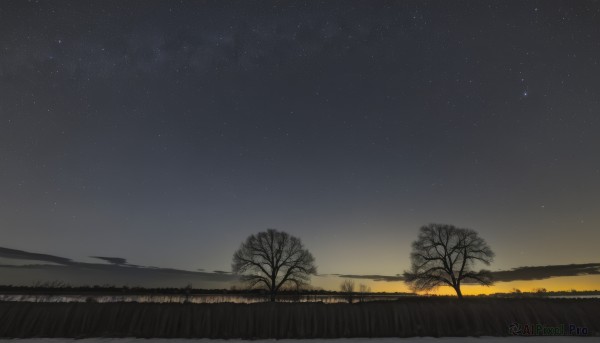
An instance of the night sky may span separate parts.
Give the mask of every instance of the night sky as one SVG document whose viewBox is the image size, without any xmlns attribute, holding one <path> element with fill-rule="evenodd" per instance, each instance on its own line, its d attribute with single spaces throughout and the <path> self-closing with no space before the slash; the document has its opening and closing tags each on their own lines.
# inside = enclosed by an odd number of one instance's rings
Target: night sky
<svg viewBox="0 0 600 343">
<path fill-rule="evenodd" d="M 507 270 L 513 267 L 600 263 L 600 1 L 224 1 L 3 1 L 0 5 L 0 228 L 2 247 L 89 261 L 95 256 L 121 257 L 133 264 L 196 271 L 230 270 L 232 254 L 248 235 L 272 227 L 300 237 L 315 257 L 319 273 L 397 275 L 409 267 L 410 246 L 422 224 L 446 223 L 477 230 L 497 254 L 491 270 Z M 600 288 L 600 276 L 577 277 L 575 288 Z M 327 283 L 313 276 L 313 284 L 336 289 L 339 279 Z"/>
</svg>

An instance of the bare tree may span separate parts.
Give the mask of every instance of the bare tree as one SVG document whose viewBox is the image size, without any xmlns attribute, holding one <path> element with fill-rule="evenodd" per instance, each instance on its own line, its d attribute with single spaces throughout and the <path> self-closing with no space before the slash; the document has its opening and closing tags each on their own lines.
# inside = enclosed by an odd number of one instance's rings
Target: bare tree
<svg viewBox="0 0 600 343">
<path fill-rule="evenodd" d="M 251 287 L 260 287 L 269 291 L 271 301 L 275 301 L 277 293 L 283 286 L 293 285 L 298 288 L 309 282 L 311 275 L 316 275 L 317 271 L 312 254 L 304 247 L 300 239 L 283 232 L 272 229 L 268 230 L 248 237 L 234 254 L 233 258 L 232 269 L 234 273 L 241 275 L 241 279 Z"/>
<path fill-rule="evenodd" d="M 486 270 L 474 271 L 474 265 L 478 262 L 488 265 L 492 262 L 494 254 L 484 239 L 480 238 L 474 230 L 456 227 L 451 225 L 439 224 L 431 224 L 421 227 L 417 240 L 412 243 L 411 263 L 412 261 L 411 271 L 404 273 L 405 281 L 416 291 L 430 290 L 440 286 L 450 286 L 456 291 L 458 298 L 462 298 L 462 293 L 460 287 L 463 282 L 477 283 L 488 286 L 493 283 L 490 272 Z"/>
<path fill-rule="evenodd" d="M 347 279 L 345 280 L 344 280 L 340 286 L 340 289 L 344 296 L 348 302 L 348 303 L 352 303 L 353 301 L 354 295 L 355 283 L 353 280 Z"/>
<path fill-rule="evenodd" d="M 370 293 L 371 293 L 371 287 L 364 284 L 360 284 L 359 287 L 359 302 L 364 302 L 366 299 L 366 295 Z"/>
</svg>

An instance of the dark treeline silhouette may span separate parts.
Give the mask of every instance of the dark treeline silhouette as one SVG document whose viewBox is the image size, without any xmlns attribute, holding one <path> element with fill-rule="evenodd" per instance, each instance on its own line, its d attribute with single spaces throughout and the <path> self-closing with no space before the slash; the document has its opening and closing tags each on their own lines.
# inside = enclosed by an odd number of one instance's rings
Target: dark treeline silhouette
<svg viewBox="0 0 600 343">
<path fill-rule="evenodd" d="M 513 299 L 465 298 L 460 303 L 448 297 L 419 298 L 415 297 L 393 302 L 378 302 L 325 304 L 319 303 L 271 303 L 245 304 L 223 303 L 219 304 L 93 303 L 46 303 L 0 302 L 0 337 L 90 337 L 223 338 L 265 339 L 270 338 L 330 338 L 353 337 L 472 336 L 509 336 L 509 323 L 542 323 L 549 326 L 570 323 L 586 329 L 588 335 L 600 336 L 600 299 Z"/>
<path fill-rule="evenodd" d="M 270 296 L 269 292 L 263 289 L 253 288 L 209 289 L 187 287 L 157 288 L 136 287 L 109 285 L 77 286 L 72 286 L 65 283 L 38 283 L 32 286 L 12 285 L 0 285 L 0 294 L 54 294 L 59 295 L 63 294 L 78 295 L 145 295 L 149 294 L 166 295 L 180 295 L 184 294 L 201 295 L 245 295 Z M 305 296 L 320 295 L 343 296 L 344 292 L 333 290 L 315 289 L 285 290 L 279 290 L 279 295 L 286 296 L 298 295 Z M 401 292 L 372 292 L 368 291 L 363 295 L 386 295 L 409 296 L 417 296 L 413 293 Z"/>
<path fill-rule="evenodd" d="M 32 286 L 10 285 L 0 285 L 0 294 L 24 294 L 83 295 L 146 295 L 150 294 L 161 295 L 182 295 L 188 293 L 194 295 L 250 295 L 263 296 L 266 300 L 269 295 L 266 290 L 237 288 L 233 289 L 207 289 L 182 287 L 178 288 L 153 288 L 107 285 L 81 286 L 71 286 L 65 283 L 58 287 L 54 284 L 41 283 Z M 492 297 L 515 298 L 525 297 L 594 296 L 600 295 L 600 290 L 575 290 L 549 291 L 542 289 L 538 289 L 531 291 L 523 291 L 516 289 L 510 292 L 500 292 L 489 294 L 481 294 L 466 297 Z M 298 291 L 294 290 L 283 290 L 278 293 L 282 296 L 315 296 L 324 295 L 344 297 L 348 294 L 341 290 L 303 289 Z M 400 292 L 374 292 L 368 291 L 364 292 L 360 291 L 353 294 L 353 298 L 358 300 L 362 297 L 368 300 L 369 296 L 384 295 L 393 295 L 404 298 L 418 295 L 414 293 Z M 433 297 L 443 298 L 447 296 L 425 295 L 420 298 Z"/>
</svg>

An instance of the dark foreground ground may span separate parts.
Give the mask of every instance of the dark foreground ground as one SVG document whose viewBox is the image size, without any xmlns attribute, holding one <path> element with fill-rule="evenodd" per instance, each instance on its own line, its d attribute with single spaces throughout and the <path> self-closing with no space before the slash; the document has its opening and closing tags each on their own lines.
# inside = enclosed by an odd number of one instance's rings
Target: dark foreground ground
<svg viewBox="0 0 600 343">
<path fill-rule="evenodd" d="M 545 337 L 547 336 L 529 337 L 520 336 L 500 337 L 482 336 L 480 337 L 420 337 L 398 338 L 349 338 L 327 339 L 285 339 L 277 340 L 277 343 L 585 343 L 598 342 L 598 337 L 562 336 Z M 93 338 L 74 339 L 72 338 L 26 338 L 16 341 L 13 339 L 4 339 L 0 338 L 0 342 L 23 343 L 248 343 L 248 340 L 238 339 L 201 339 L 193 338 L 189 339 L 185 338 L 116 338 L 97 337 Z M 251 343 L 274 343 L 273 339 L 265 339 L 263 340 L 252 340 Z"/>
<path fill-rule="evenodd" d="M 571 335 L 570 328 L 577 327 L 580 334 L 584 331 L 590 336 L 600 336 L 600 299 L 466 299 L 460 302 L 455 299 L 437 298 L 416 298 L 393 302 L 373 302 L 356 304 L 280 303 L 236 304 L 232 303 L 210 304 L 138 303 L 42 303 L 8 302 L 0 303 L 0 337 L 68 337 L 72 338 L 93 337 L 149 337 L 172 338 L 307 338 L 453 336 L 508 336 L 511 324 L 516 323 L 521 330 L 527 325 L 559 329 L 546 329 L 548 334 Z"/>
</svg>

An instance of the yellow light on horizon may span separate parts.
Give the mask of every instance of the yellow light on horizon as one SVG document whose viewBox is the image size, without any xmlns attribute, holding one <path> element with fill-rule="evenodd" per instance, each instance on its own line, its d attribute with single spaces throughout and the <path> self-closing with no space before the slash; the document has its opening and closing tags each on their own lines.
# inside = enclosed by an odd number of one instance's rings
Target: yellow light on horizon
<svg viewBox="0 0 600 343">
<path fill-rule="evenodd" d="M 461 287 L 463 295 L 472 295 L 500 293 L 509 293 L 517 289 L 523 292 L 533 292 L 541 288 L 545 288 L 548 292 L 559 291 L 566 291 L 575 290 L 579 291 L 600 290 L 600 275 L 582 275 L 580 276 L 556 277 L 540 280 L 529 280 L 505 282 L 498 282 L 491 286 L 472 285 L 466 284 Z M 357 286 L 362 283 L 371 287 L 372 292 L 386 292 L 390 293 L 399 292 L 411 292 L 410 288 L 403 282 L 395 282 L 377 281 L 354 279 Z M 325 279 L 314 285 L 324 289 L 338 291 L 343 278 L 335 277 Z M 452 295 L 456 295 L 454 289 L 446 286 L 427 292 L 422 292 L 419 294 Z"/>
</svg>

